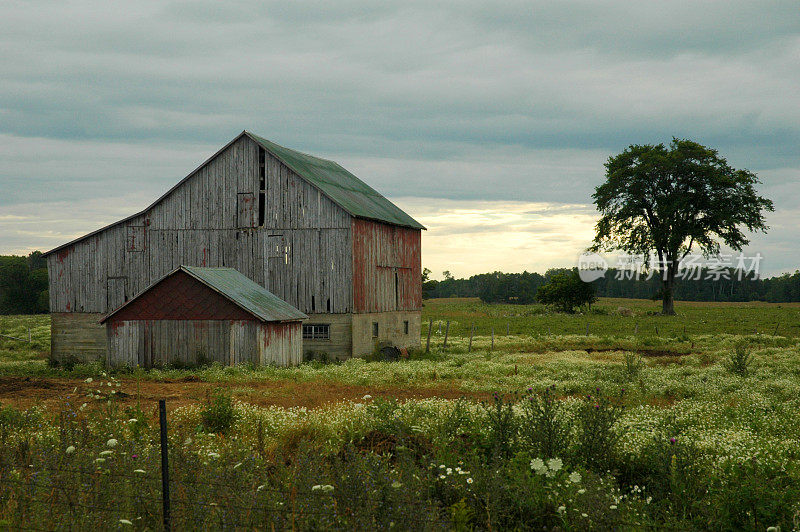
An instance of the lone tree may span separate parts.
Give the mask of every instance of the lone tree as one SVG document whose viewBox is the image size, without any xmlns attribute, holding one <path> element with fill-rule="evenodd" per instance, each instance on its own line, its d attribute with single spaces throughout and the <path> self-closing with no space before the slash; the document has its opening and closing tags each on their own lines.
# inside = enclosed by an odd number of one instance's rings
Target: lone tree
<svg viewBox="0 0 800 532">
<path fill-rule="evenodd" d="M 601 217 L 596 226 L 596 234 L 590 251 L 619 250 L 633 254 L 642 254 L 649 263 L 651 257 L 657 258 L 656 268 L 662 281 L 662 314 L 674 316 L 673 288 L 680 261 L 686 257 L 696 245 L 705 256 L 719 254 L 721 242 L 738 252 L 750 242 L 742 230 L 766 232 L 765 211 L 774 211 L 773 202 L 756 194 L 755 185 L 760 182 L 753 172 L 731 168 L 718 152 L 692 141 L 673 138 L 671 145 L 632 145 L 606 162 L 606 182 L 597 187 L 592 197 Z"/>
<path fill-rule="evenodd" d="M 536 298 L 540 303 L 553 307 L 562 312 L 573 313 L 575 308 L 591 304 L 596 301 L 594 284 L 583 282 L 576 271 L 554 273 L 546 284 L 541 285 L 536 292 Z"/>
</svg>

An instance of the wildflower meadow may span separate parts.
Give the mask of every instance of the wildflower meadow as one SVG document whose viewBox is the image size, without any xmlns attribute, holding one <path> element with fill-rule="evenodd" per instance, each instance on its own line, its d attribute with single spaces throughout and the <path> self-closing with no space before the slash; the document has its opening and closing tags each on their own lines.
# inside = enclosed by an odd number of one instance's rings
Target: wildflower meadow
<svg viewBox="0 0 800 532">
<path fill-rule="evenodd" d="M 23 347 L 3 340 L 0 350 L 12 352 L 0 366 L 0 528 L 44 530 L 160 530 L 163 525 L 160 430 L 155 397 L 167 399 L 170 523 L 174 530 L 262 529 L 269 530 L 492 530 L 523 529 L 578 530 L 791 530 L 800 528 L 800 349 L 797 338 L 764 332 L 684 331 L 673 321 L 656 334 L 603 331 L 586 334 L 554 330 L 557 316 L 549 316 L 551 331 L 519 331 L 496 335 L 452 336 L 446 349 L 436 332 L 431 352 L 416 351 L 397 363 L 356 359 L 338 363 L 309 362 L 293 368 L 218 367 L 107 371 L 98 365 L 51 368 L 38 355 L 45 344 L 40 327 L 35 329 L 36 351 L 27 356 Z M 636 315 L 617 315 L 615 328 L 635 331 Z M 503 321 L 496 306 L 486 306 L 482 326 Z M 447 306 L 479 321 L 473 301 L 463 308 L 452 302 Z M 721 323 L 727 307 L 702 309 Z"/>
</svg>

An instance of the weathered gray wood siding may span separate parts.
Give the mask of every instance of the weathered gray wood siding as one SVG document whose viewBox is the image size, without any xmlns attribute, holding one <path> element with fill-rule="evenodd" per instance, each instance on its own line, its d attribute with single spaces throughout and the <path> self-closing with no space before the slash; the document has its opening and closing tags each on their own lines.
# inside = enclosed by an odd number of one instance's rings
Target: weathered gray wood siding
<svg viewBox="0 0 800 532">
<path fill-rule="evenodd" d="M 300 321 L 291 323 L 262 323 L 257 332 L 257 341 L 261 365 L 291 366 L 302 362 L 303 353 L 302 326 Z"/>
<path fill-rule="evenodd" d="M 108 313 L 180 265 L 222 266 L 235 268 L 305 313 L 319 312 L 348 313 L 352 306 L 352 242 L 350 215 L 268 153 L 266 159 L 265 227 L 243 227 L 257 224 L 259 176 L 258 145 L 246 137 L 241 137 L 206 164 L 145 213 L 48 256 L 51 312 L 77 312 Z"/>
<path fill-rule="evenodd" d="M 223 365 L 234 365 L 248 363 L 286 366 L 300 363 L 302 359 L 302 339 L 300 331 L 300 322 L 286 323 L 263 323 L 258 321 L 236 320 L 113 320 L 107 323 L 108 351 L 108 364 L 113 367 L 133 367 L 138 366 L 149 368 L 173 364 L 194 365 L 211 362 L 217 362 Z"/>
</svg>

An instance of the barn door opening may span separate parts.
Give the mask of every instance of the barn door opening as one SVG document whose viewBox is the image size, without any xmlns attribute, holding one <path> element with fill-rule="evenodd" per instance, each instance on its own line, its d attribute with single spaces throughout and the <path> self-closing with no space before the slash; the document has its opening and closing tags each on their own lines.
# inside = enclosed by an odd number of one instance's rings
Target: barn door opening
<svg viewBox="0 0 800 532">
<path fill-rule="evenodd" d="M 394 279 L 395 301 L 395 310 L 399 310 L 399 276 L 397 270 L 395 270 L 394 275 Z"/>
<path fill-rule="evenodd" d="M 109 277 L 107 280 L 107 298 L 106 313 L 115 310 L 124 304 L 128 299 L 128 295 L 126 289 L 127 281 L 127 277 Z"/>
</svg>

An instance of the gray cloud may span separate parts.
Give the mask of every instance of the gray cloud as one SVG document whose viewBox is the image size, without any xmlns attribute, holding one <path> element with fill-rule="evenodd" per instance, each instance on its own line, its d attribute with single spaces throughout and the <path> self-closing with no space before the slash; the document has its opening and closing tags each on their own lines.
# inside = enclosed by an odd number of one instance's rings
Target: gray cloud
<svg viewBox="0 0 800 532">
<path fill-rule="evenodd" d="M 245 127 L 286 145 L 336 159 L 389 196 L 586 204 L 603 174 L 602 161 L 631 143 L 668 142 L 672 136 L 688 137 L 718 148 L 734 166 L 756 170 L 764 181 L 763 189 L 783 210 L 794 210 L 800 197 L 800 90 L 800 19 L 796 2 L 682 3 L 564 1 L 506 2 L 378 2 L 315 2 L 140 2 L 124 4 L 29 1 L 5 5 L 0 25 L 0 186 L 0 214 L 16 205 L 129 196 L 156 197 Z M 782 235 L 779 245 L 787 255 L 797 240 Z"/>
</svg>

